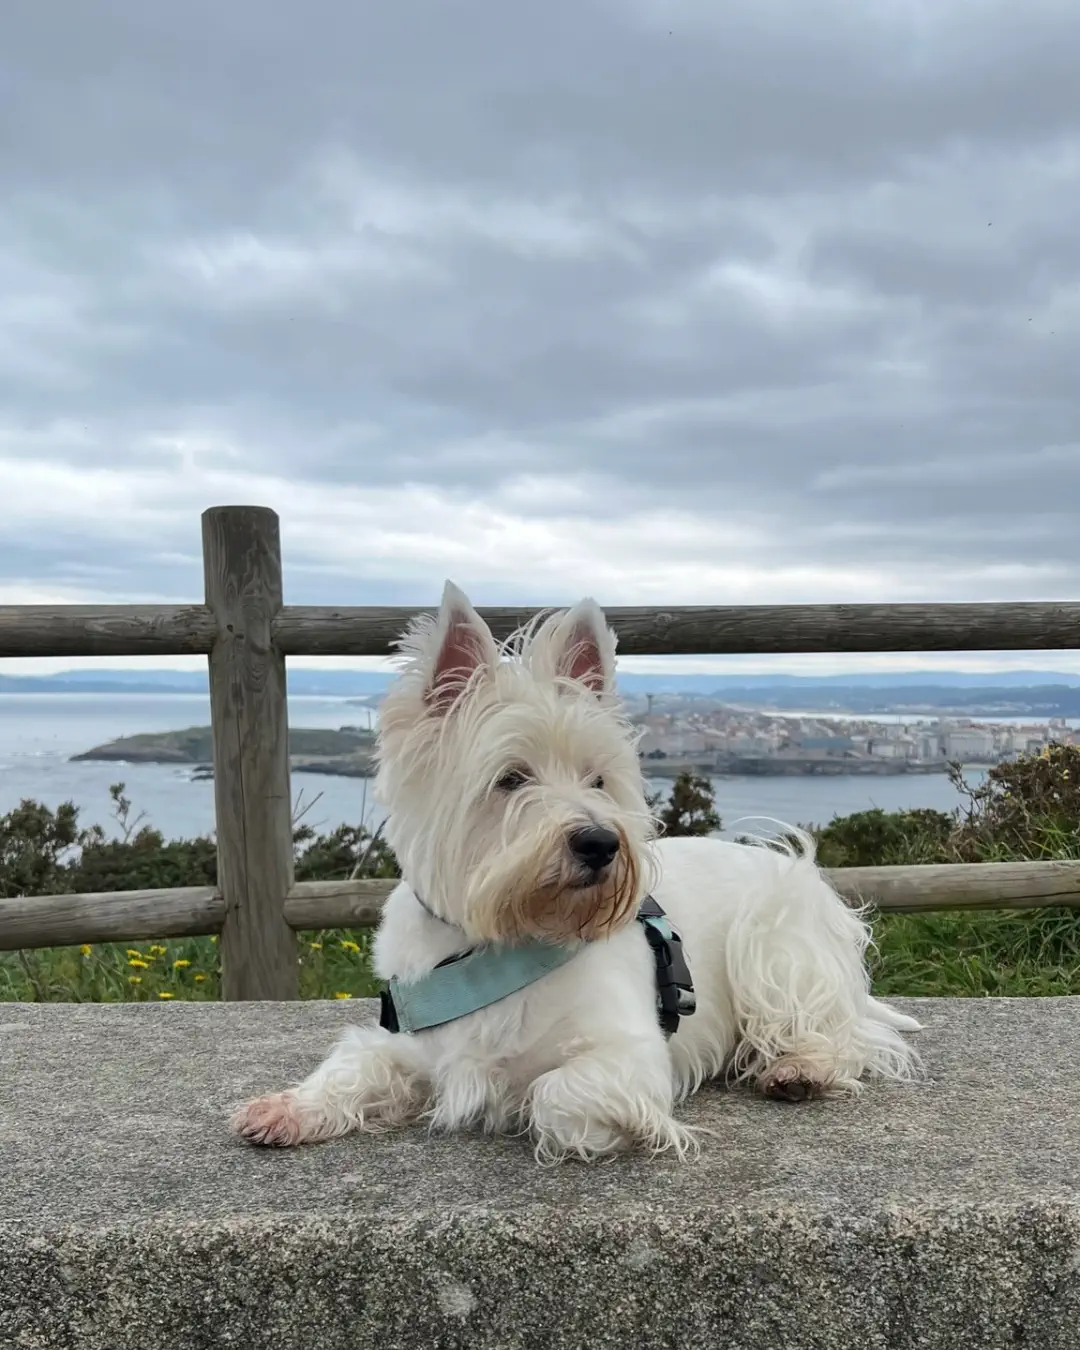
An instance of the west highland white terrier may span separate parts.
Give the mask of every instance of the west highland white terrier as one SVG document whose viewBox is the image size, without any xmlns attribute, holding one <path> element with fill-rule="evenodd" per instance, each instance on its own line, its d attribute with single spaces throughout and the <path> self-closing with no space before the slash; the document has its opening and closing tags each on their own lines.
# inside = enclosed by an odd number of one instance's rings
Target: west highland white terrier
<svg viewBox="0 0 1080 1350">
<path fill-rule="evenodd" d="M 404 877 L 387 901 L 374 946 L 375 972 L 390 983 L 381 1025 L 350 1028 L 322 1065 L 296 1087 L 251 1102 L 235 1113 L 234 1130 L 255 1145 L 292 1145 L 426 1121 L 442 1131 L 480 1126 L 492 1132 L 530 1132 L 539 1161 L 598 1158 L 637 1143 L 654 1152 L 696 1148 L 696 1134 L 673 1118 L 675 1105 L 711 1078 L 748 1082 L 766 1095 L 791 1100 L 858 1090 L 864 1077 L 905 1082 L 919 1074 L 918 1056 L 899 1034 L 920 1025 L 872 997 L 864 958 L 871 933 L 863 917 L 836 894 L 814 863 L 812 841 L 799 834 L 787 849 L 697 837 L 656 840 L 634 737 L 615 695 L 615 636 L 591 599 L 530 626 L 501 647 L 463 593 L 448 583 L 438 615 L 418 618 L 400 642 L 405 667 L 382 705 L 377 792 L 389 815 L 385 830 Z M 664 918 L 638 921 L 646 897 Z"/>
</svg>

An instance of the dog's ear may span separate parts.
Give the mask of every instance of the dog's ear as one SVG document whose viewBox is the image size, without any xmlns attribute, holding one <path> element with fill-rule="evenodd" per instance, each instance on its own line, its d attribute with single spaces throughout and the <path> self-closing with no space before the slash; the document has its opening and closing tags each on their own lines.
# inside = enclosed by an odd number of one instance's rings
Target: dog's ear
<svg viewBox="0 0 1080 1350">
<path fill-rule="evenodd" d="M 441 714 L 447 712 L 477 671 L 494 669 L 499 659 L 497 646 L 488 626 L 477 613 L 464 593 L 451 582 L 446 581 L 438 615 L 424 642 L 426 660 L 424 697 L 431 711 Z"/>
<path fill-rule="evenodd" d="M 532 663 L 538 674 L 541 662 L 545 673 L 559 678 L 572 679 L 602 697 L 614 692 L 615 680 L 616 640 L 599 605 L 592 598 L 583 600 L 571 609 L 548 619 L 537 634 Z"/>
</svg>

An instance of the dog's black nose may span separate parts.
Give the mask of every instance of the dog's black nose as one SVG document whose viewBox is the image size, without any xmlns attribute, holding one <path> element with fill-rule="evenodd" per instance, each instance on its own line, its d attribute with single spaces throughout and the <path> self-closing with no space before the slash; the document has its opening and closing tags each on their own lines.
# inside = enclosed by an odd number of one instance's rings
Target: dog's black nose
<svg viewBox="0 0 1080 1350">
<path fill-rule="evenodd" d="M 569 836 L 569 845 L 574 857 L 595 872 L 599 872 L 613 861 L 619 851 L 620 841 L 618 834 L 613 830 L 600 826 L 591 826 L 577 830 Z"/>
</svg>

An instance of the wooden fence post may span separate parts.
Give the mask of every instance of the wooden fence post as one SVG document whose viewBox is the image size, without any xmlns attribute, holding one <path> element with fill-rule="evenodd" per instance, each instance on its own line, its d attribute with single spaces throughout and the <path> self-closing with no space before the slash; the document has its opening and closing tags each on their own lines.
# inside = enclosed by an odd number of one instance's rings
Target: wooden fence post
<svg viewBox="0 0 1080 1350">
<path fill-rule="evenodd" d="M 216 637 L 209 659 L 219 884 L 226 906 L 221 938 L 222 990 L 224 1000 L 285 1000 L 299 997 L 297 938 L 285 920 L 285 899 L 293 880 L 293 861 L 285 658 L 273 643 L 271 625 L 283 602 L 279 522 L 275 511 L 257 507 L 217 507 L 205 511 L 202 518 L 206 602 L 216 620 Z"/>
</svg>

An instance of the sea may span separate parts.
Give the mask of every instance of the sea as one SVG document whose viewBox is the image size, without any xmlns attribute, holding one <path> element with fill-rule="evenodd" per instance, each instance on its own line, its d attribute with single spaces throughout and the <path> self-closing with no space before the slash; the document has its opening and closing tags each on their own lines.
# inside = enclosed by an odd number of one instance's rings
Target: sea
<svg viewBox="0 0 1080 1350">
<path fill-rule="evenodd" d="M 119 835 L 109 791 L 111 783 L 123 782 L 134 812 L 170 839 L 210 834 L 214 827 L 214 783 L 194 780 L 190 766 L 72 762 L 72 756 L 125 735 L 169 731 L 210 724 L 209 701 L 204 694 L 0 694 L 0 816 L 29 798 L 54 808 L 69 800 L 79 808 L 81 825 L 101 824 L 109 834 Z M 890 811 L 926 806 L 949 811 L 960 803 L 957 794 L 944 775 L 714 778 L 717 808 L 727 835 L 754 828 L 754 819 L 818 826 L 835 817 L 875 807 Z M 292 783 L 294 814 L 321 832 L 346 822 L 374 827 L 383 819 L 369 780 L 294 773 Z M 341 698 L 300 696 L 288 700 L 291 727 L 330 728 L 368 724 L 369 710 Z M 666 794 L 671 784 L 659 779 L 653 786 Z"/>
</svg>

